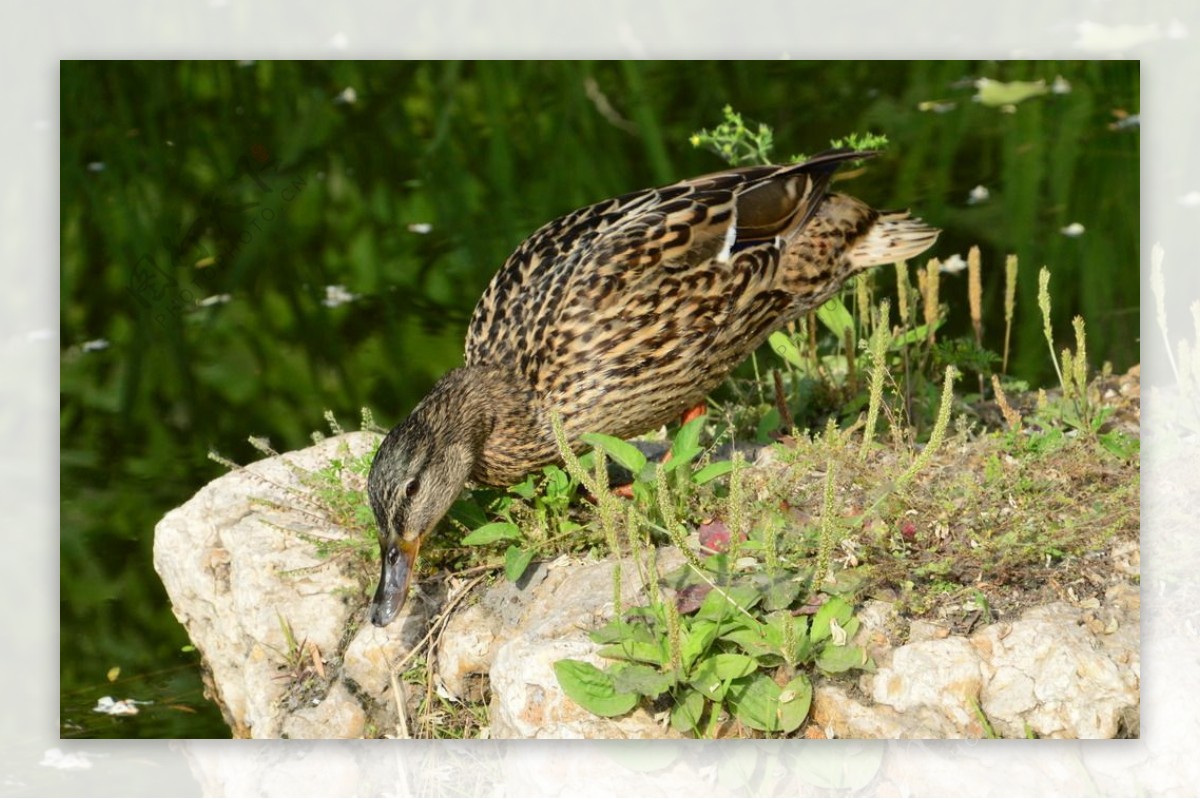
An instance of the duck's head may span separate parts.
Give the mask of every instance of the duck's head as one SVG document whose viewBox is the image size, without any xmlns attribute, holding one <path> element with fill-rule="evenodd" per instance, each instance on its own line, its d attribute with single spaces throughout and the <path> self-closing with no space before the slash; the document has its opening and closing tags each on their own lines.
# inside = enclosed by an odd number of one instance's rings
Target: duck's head
<svg viewBox="0 0 1200 799">
<path fill-rule="evenodd" d="M 375 626 L 385 626 L 393 620 L 405 602 L 420 545 L 446 513 L 461 492 L 479 456 L 485 436 L 479 419 L 464 418 L 467 409 L 461 401 L 460 380 L 449 381 L 447 375 L 405 421 L 390 431 L 381 444 L 373 462 L 368 479 L 368 495 L 378 525 L 381 560 L 381 578 L 373 600 L 370 616 Z"/>
</svg>

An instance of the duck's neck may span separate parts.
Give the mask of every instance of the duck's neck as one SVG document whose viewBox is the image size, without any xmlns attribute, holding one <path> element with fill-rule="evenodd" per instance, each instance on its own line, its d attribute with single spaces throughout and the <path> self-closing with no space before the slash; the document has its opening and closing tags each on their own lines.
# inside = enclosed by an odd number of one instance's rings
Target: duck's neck
<svg viewBox="0 0 1200 799">
<path fill-rule="evenodd" d="M 434 386 L 413 411 L 412 416 L 417 417 L 428 427 L 436 440 L 453 440 L 465 443 L 478 460 L 497 423 L 497 414 L 488 398 L 491 375 L 477 367 L 461 367 L 448 372 Z"/>
<path fill-rule="evenodd" d="M 490 485 L 507 486 L 520 480 L 527 471 L 552 459 L 554 449 L 552 432 L 545 420 L 535 394 L 523 379 L 511 370 L 490 366 L 472 365 L 453 370 L 442 377 L 415 411 L 413 415 L 436 408 L 450 412 L 427 413 L 426 424 L 453 425 L 454 429 L 443 430 L 451 437 L 467 444 L 475 456 L 470 475 L 473 480 Z"/>
</svg>

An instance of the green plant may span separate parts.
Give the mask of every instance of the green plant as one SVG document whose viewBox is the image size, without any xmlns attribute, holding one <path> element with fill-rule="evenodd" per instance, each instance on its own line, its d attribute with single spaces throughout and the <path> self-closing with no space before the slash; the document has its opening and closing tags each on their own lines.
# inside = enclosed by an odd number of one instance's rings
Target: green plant
<svg viewBox="0 0 1200 799">
<path fill-rule="evenodd" d="M 774 135 L 771 127 L 762 123 L 750 124 L 727 104 L 722 110 L 723 120 L 713 130 L 703 129 L 692 134 L 690 141 L 693 147 L 705 147 L 733 166 L 761 165 L 771 163 L 774 144 Z M 884 149 L 888 144 L 887 136 L 879 134 L 852 132 L 846 136 L 830 140 L 830 147 L 837 149 L 844 148 L 867 151 Z M 788 161 L 798 163 L 808 159 L 805 154 L 795 154 Z"/>
<path fill-rule="evenodd" d="M 504 571 L 507 579 L 514 582 L 522 576 L 536 554 L 550 543 L 568 538 L 583 526 L 571 517 L 571 505 L 578 483 L 559 467 L 549 464 L 508 489 L 507 495 L 496 498 L 489 505 L 490 513 L 502 519 L 480 525 L 462 539 L 462 545 L 480 547 L 507 541 L 504 559 Z M 460 507 L 457 513 L 461 519 L 464 509 Z"/>
<path fill-rule="evenodd" d="M 304 530 L 291 530 L 293 534 L 313 545 L 319 557 L 338 560 L 347 559 L 352 563 L 362 565 L 378 553 L 375 519 L 365 495 L 366 481 L 374 458 L 375 447 L 355 456 L 344 441 L 325 465 L 315 470 L 303 469 L 285 460 L 297 483 L 274 483 L 275 487 L 281 490 L 291 508 L 320 520 L 331 529 L 340 530 L 343 534 L 326 535 Z M 280 455 L 265 440 L 250 436 L 250 444 L 262 454 L 273 457 Z M 231 470 L 240 470 L 244 467 L 211 450 L 207 457 Z M 345 432 L 331 412 L 326 410 L 325 415 L 331 433 L 336 436 Z M 362 430 L 378 431 L 369 410 L 364 408 L 362 412 Z M 324 433 L 313 432 L 311 437 L 315 443 L 324 440 Z M 268 482 L 268 478 L 258 474 L 257 479 Z"/>
<path fill-rule="evenodd" d="M 706 147 L 733 166 L 765 164 L 770 162 L 770 154 L 773 147 L 773 132 L 770 126 L 760 123 L 753 129 L 746 123 L 741 115 L 733 111 L 732 106 L 726 105 L 723 109 L 723 121 L 711 131 L 703 129 L 693 134 L 690 139 L 692 147 Z"/>
<path fill-rule="evenodd" d="M 622 715 L 644 700 L 671 699 L 671 723 L 678 731 L 714 736 L 727 713 L 748 728 L 767 733 L 793 733 L 806 719 L 812 699 L 812 684 L 806 669 L 816 668 L 825 673 L 838 673 L 853 669 L 873 669 L 873 664 L 862 649 L 846 643 L 860 625 L 848 603 L 834 596 L 810 618 L 781 609 L 755 615 L 769 595 L 762 586 L 741 585 L 725 588 L 713 586 L 694 614 L 683 615 L 671 602 L 634 608 L 590 636 L 603 645 L 598 654 L 618 661 L 604 670 L 584 661 L 566 659 L 555 664 L 555 673 L 568 696 L 588 710 L 602 716 Z"/>
<path fill-rule="evenodd" d="M 560 423 L 555 424 L 566 469 L 593 494 L 613 555 L 620 555 L 615 530 L 618 526 L 649 576 L 650 602 L 626 611 L 592 636 L 603 646 L 598 654 L 618 661 L 604 670 L 587 662 L 567 660 L 556 664 L 556 675 L 567 694 L 586 708 L 605 717 L 625 714 L 640 702 L 669 701 L 673 726 L 698 735 L 715 735 L 727 713 L 752 730 L 785 734 L 795 731 L 807 716 L 812 688 L 806 669 L 815 668 L 831 673 L 871 666 L 863 651 L 846 643 L 859 627 L 848 600 L 832 596 L 811 620 L 789 610 L 818 579 L 779 553 L 779 522 L 762 508 L 756 508 L 757 521 L 748 518 L 741 456 L 699 467 L 701 418 L 683 425 L 673 439 L 670 459 L 654 464 L 631 444 L 606 436 L 585 436 L 595 448 L 591 475 L 567 447 Z M 665 580 L 675 588 L 675 599 L 661 596 L 655 578 L 654 550 L 646 534 L 663 534 L 686 554 L 687 564 Z M 692 552 L 685 536 L 686 520 L 696 518 L 697 507 L 719 510 L 709 527 L 719 527 L 720 551 L 703 558 Z M 599 479 L 609 455 L 633 474 L 632 499 L 623 511 Z M 695 491 L 728 473 L 728 493 L 696 502 Z M 614 601 L 620 610 L 619 572 L 614 573 Z M 823 529 L 819 541 L 833 541 Z M 758 565 L 748 568 L 745 558 Z"/>
<path fill-rule="evenodd" d="M 268 648 L 273 650 L 283 658 L 277 668 L 281 673 L 275 678 L 287 683 L 286 691 L 281 701 L 291 710 L 304 706 L 308 701 L 322 692 L 327 681 L 323 660 L 316 645 L 306 639 L 302 640 L 297 639 L 288 621 L 281 615 L 277 613 L 277 619 L 283 636 L 286 649 L 282 650 L 267 644 Z"/>
<path fill-rule="evenodd" d="M 1112 412 L 1112 408 L 1103 406 L 1098 387 L 1090 382 L 1087 357 L 1085 325 L 1082 317 L 1076 316 L 1073 321 L 1076 348 L 1073 352 L 1065 347 L 1061 353 L 1061 366 L 1055 355 L 1050 310 L 1051 306 L 1049 289 L 1050 271 L 1044 267 L 1039 274 L 1038 304 L 1043 318 L 1043 331 L 1062 390 L 1062 401 L 1053 408 L 1063 423 L 1082 431 L 1096 436 Z"/>
</svg>

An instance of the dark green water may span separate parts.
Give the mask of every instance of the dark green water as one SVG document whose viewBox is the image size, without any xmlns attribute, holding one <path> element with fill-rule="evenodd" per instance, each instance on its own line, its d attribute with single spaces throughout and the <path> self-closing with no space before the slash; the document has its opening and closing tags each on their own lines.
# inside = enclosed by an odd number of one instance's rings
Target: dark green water
<svg viewBox="0 0 1200 799">
<path fill-rule="evenodd" d="M 878 207 L 910 207 L 944 231 L 933 254 L 944 257 L 977 244 L 983 249 L 988 345 L 1000 350 L 1004 255 L 1016 252 L 1023 266 L 1019 305 L 1033 309 L 1037 267 L 1052 268 L 1055 325 L 1065 343 L 1072 315 L 1087 318 L 1091 358 L 1124 368 L 1138 360 L 1139 133 L 1113 114 L 1140 110 L 1137 62 L 535 63 L 63 63 L 61 166 L 61 626 L 62 735 L 66 737 L 211 737 L 229 734 L 201 693 L 198 668 L 150 562 L 153 524 L 224 470 L 205 457 L 211 448 L 243 463 L 258 457 L 245 438 L 264 435 L 280 450 L 305 446 L 330 408 L 352 429 L 365 405 L 383 425 L 395 424 L 443 371 L 459 362 L 466 319 L 488 279 L 522 238 L 548 219 L 600 198 L 721 168 L 715 156 L 689 146 L 691 132 L 717 124 L 724 104 L 775 128 L 777 156 L 821 150 L 831 138 L 867 129 L 888 134 L 890 152 L 844 188 Z M 1009 113 L 971 101 L 970 77 L 1052 81 L 1061 74 L 1072 91 L 1026 100 Z M 1036 313 L 1026 313 L 1014 337 L 1012 374 L 1039 382 L 1052 374 Z M 90 712 L 101 695 L 155 700 L 138 717 L 114 719 Z M 941 295 L 960 298 L 951 321 L 965 326 L 964 275 Z M 327 305 L 327 286 L 342 286 L 357 299 Z M 970 190 L 981 183 L 991 191 L 987 203 L 968 204 Z M 917 110 L 925 100 L 955 104 L 938 112 Z M 1086 228 L 1078 238 L 1060 232 L 1075 221 Z"/>
</svg>

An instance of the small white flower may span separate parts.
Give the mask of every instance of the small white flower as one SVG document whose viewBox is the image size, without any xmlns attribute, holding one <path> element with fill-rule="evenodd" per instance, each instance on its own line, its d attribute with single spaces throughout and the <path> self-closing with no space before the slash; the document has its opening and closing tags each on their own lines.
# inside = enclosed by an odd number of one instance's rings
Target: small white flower
<svg viewBox="0 0 1200 799">
<path fill-rule="evenodd" d="M 986 187 L 982 185 L 978 185 L 969 192 L 967 201 L 969 205 L 979 204 L 987 201 L 990 197 L 990 190 Z"/>
<path fill-rule="evenodd" d="M 354 301 L 358 296 L 347 291 L 344 286 L 340 285 L 325 286 L 326 297 L 321 304 L 331 308 Z"/>
<path fill-rule="evenodd" d="M 135 715 L 139 712 L 136 705 L 140 703 L 130 699 L 115 701 L 110 695 L 99 698 L 97 706 L 93 708 L 93 711 L 110 715 Z"/>
<path fill-rule="evenodd" d="M 356 90 L 352 87 L 346 87 L 334 100 L 335 103 L 344 103 L 350 105 L 354 104 L 357 99 L 357 95 Z"/>
<path fill-rule="evenodd" d="M 941 262 L 939 272 L 950 274 L 955 274 L 964 270 L 967 266 L 967 261 L 960 256 L 959 254 L 955 253 Z"/>
<path fill-rule="evenodd" d="M 203 307 L 208 307 L 226 303 L 230 301 L 231 295 L 226 293 L 227 294 L 212 295 L 202 299 L 197 302 L 198 306 Z"/>
<path fill-rule="evenodd" d="M 433 226 L 429 223 L 416 222 L 408 224 L 407 229 L 411 232 L 419 234 L 427 234 L 431 232 Z"/>
<path fill-rule="evenodd" d="M 1081 224 L 1077 222 L 1073 222 L 1068 226 L 1061 228 L 1060 232 L 1064 235 L 1072 238 L 1081 236 L 1085 231 L 1085 227 Z"/>
<path fill-rule="evenodd" d="M 82 343 L 82 351 L 86 353 L 105 349 L 109 347 L 110 343 L 108 340 L 100 338 Z"/>
<path fill-rule="evenodd" d="M 1053 83 L 1051 89 L 1052 93 L 1059 95 L 1069 94 L 1072 90 L 1071 84 L 1062 76 L 1058 74 Z"/>
</svg>

